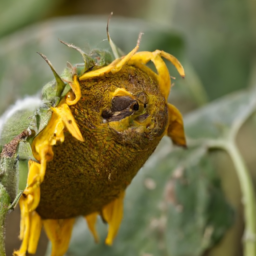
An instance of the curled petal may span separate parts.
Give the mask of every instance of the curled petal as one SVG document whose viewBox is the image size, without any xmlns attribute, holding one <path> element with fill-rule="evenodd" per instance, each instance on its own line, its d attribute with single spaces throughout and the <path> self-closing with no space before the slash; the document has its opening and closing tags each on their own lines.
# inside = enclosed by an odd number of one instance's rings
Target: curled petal
<svg viewBox="0 0 256 256">
<path fill-rule="evenodd" d="M 43 220 L 43 222 L 44 228 L 48 237 L 52 244 L 52 251 L 51 256 L 63 256 L 67 250 L 68 248 L 75 219 L 73 217 L 72 219 L 68 219 L 56 220 L 51 219 Z"/>
<path fill-rule="evenodd" d="M 96 212 L 94 213 L 93 213 L 89 215 L 85 216 L 85 218 L 87 222 L 88 227 L 92 234 L 96 243 L 100 242 L 99 241 L 99 237 L 95 227 L 97 221 L 98 213 Z"/>
<path fill-rule="evenodd" d="M 118 231 L 122 220 L 123 214 L 123 201 L 125 193 L 124 191 L 120 193 L 119 197 L 107 205 L 103 208 L 103 216 L 104 218 L 107 222 L 109 226 L 108 234 L 106 239 L 105 242 L 108 245 L 112 245 L 114 239 L 117 234 Z"/>
</svg>

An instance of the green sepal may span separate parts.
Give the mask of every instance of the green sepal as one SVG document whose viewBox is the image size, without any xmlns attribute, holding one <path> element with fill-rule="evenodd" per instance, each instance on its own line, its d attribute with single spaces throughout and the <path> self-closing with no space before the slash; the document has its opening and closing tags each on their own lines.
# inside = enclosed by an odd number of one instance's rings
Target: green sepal
<svg viewBox="0 0 256 256">
<path fill-rule="evenodd" d="M 19 160 L 17 164 L 17 173 L 19 173 L 19 181 L 18 188 L 19 186 L 19 191 L 23 191 L 26 187 L 27 182 L 27 178 L 29 170 L 28 165 L 28 160 Z"/>
<path fill-rule="evenodd" d="M 68 62 L 67 64 L 67 68 L 65 68 L 61 75 L 62 79 L 65 79 L 67 81 L 72 81 L 72 79 L 73 73 L 72 75 L 73 70 L 73 66 Z M 61 95 L 61 98 L 65 96 L 71 89 L 70 85 L 69 84 L 68 82 L 65 86 Z M 82 64 L 81 64 L 82 66 L 84 65 Z"/>
<path fill-rule="evenodd" d="M 51 63 L 47 58 L 46 56 L 40 53 L 38 53 L 47 63 L 50 67 L 54 75 L 55 79 L 55 83 L 48 83 L 52 85 L 49 87 L 45 86 L 44 89 L 45 89 L 44 93 L 47 98 L 44 99 L 52 100 L 51 99 L 56 97 L 60 97 L 65 86 L 65 84 L 63 80 L 61 78 L 57 73 L 53 67 Z M 45 90 L 48 89 L 47 91 Z"/>
<path fill-rule="evenodd" d="M 18 174 L 19 174 L 19 185 L 18 183 L 19 190 L 23 191 L 25 189 L 27 181 L 27 176 L 29 171 L 28 162 L 30 160 L 37 162 L 33 155 L 31 146 L 29 142 L 27 141 L 22 140 L 21 142 L 20 140 L 19 146 L 17 152 L 18 160 L 19 160 L 16 165 L 16 169 Z"/>
<path fill-rule="evenodd" d="M 13 202 L 8 206 L 8 210 L 14 210 L 18 204 L 19 202 L 19 200 L 20 198 L 23 193 L 23 191 L 20 191 L 17 195 Z"/>
<path fill-rule="evenodd" d="M 67 62 L 67 66 L 63 71 L 61 75 L 61 78 L 68 81 L 72 81 L 73 71 L 73 67 L 71 63 Z M 66 87 L 68 84 L 67 82 Z M 81 65 L 83 65 L 82 62 Z"/>
<path fill-rule="evenodd" d="M 110 36 L 108 26 L 109 28 L 109 24 L 110 18 L 108 21 L 106 31 L 107 29 L 107 35 L 110 47 L 111 47 L 113 54 L 115 58 L 116 59 L 117 59 L 125 55 L 125 53 L 119 48 L 118 48 L 112 40 Z"/>
<path fill-rule="evenodd" d="M 64 97 L 71 89 L 70 85 L 68 84 L 67 84 L 64 89 L 62 94 L 61 97 Z"/>
<path fill-rule="evenodd" d="M 55 91 L 56 81 L 54 80 L 45 85 L 42 90 L 42 101 L 45 102 L 51 106 L 56 106 L 59 102 L 61 93 L 59 96 L 57 96 L 54 94 L 56 93 Z M 64 89 L 65 85 L 63 88 Z"/>
<path fill-rule="evenodd" d="M 84 61 L 83 69 L 82 73 L 86 73 L 85 72 L 93 67 L 94 67 L 95 63 L 93 58 L 87 54 L 82 50 L 78 47 L 72 44 L 67 43 L 61 40 L 59 40 L 60 42 L 69 47 L 76 50 L 77 51 L 81 54 Z"/>
<path fill-rule="evenodd" d="M 101 67 L 109 65 L 113 60 L 113 58 L 112 54 L 107 51 L 96 50 L 92 50 L 89 55 L 93 58 L 95 62 L 95 66 L 94 69 L 97 69 Z"/>
<path fill-rule="evenodd" d="M 34 113 L 33 119 L 31 121 L 29 125 L 29 129 L 35 131 L 36 135 L 45 128 L 51 118 L 52 112 L 50 108 L 51 106 L 50 102 L 49 102 L 41 105 Z"/>
<path fill-rule="evenodd" d="M 20 141 L 18 148 L 17 154 L 19 161 L 22 160 L 31 160 L 36 161 L 36 160 L 33 155 L 30 143 L 24 140 Z"/>
</svg>

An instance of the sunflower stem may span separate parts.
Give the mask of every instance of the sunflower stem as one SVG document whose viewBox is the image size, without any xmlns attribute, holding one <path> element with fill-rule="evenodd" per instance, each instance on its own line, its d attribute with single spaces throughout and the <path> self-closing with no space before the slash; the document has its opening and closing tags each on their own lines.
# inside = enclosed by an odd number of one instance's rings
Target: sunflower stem
<svg viewBox="0 0 256 256">
<path fill-rule="evenodd" d="M 256 216 L 255 195 L 254 190 L 253 183 L 248 170 L 242 157 L 234 141 L 234 137 L 230 136 L 227 140 L 216 140 L 208 141 L 207 146 L 212 149 L 218 149 L 225 150 L 230 156 L 234 164 L 235 169 L 238 177 L 242 194 L 242 201 L 244 208 L 244 213 L 245 229 L 243 239 L 244 244 L 243 253 L 244 256 L 252 256 L 256 255 Z"/>
<path fill-rule="evenodd" d="M 224 147 L 230 156 L 234 164 L 236 171 L 240 184 L 242 195 L 242 202 L 244 206 L 245 229 L 244 234 L 243 240 L 244 244 L 244 251 L 243 256 L 249 256 L 256 255 L 256 214 L 255 199 L 255 195 L 252 180 L 250 177 L 249 172 L 239 151 L 237 147 L 234 142 L 230 140 Z"/>
<path fill-rule="evenodd" d="M 0 184 L 0 254 L 1 256 L 5 256 L 5 221 L 8 210 L 8 207 L 10 203 L 10 199 L 9 195 L 6 190 L 2 184 Z"/>
</svg>

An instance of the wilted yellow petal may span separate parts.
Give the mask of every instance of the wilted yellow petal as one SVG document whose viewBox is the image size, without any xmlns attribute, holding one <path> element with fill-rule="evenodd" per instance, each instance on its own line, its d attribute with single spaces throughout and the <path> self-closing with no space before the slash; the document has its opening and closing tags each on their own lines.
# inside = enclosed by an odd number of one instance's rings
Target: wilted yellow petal
<svg viewBox="0 0 256 256">
<path fill-rule="evenodd" d="M 21 218 L 20 225 L 20 233 L 19 238 L 22 240 L 24 237 L 25 229 L 25 225 L 26 213 L 27 215 L 26 211 L 26 207 L 27 207 L 25 200 L 25 197 L 23 195 L 20 197 L 19 204 L 21 213 L 20 218 Z"/>
<path fill-rule="evenodd" d="M 79 77 L 79 80 L 82 81 L 90 78 L 102 76 L 110 72 L 115 73 L 119 71 L 123 66 L 127 64 L 127 63 L 134 54 L 138 51 L 142 33 L 140 33 L 137 42 L 137 44 L 133 50 L 123 57 L 115 60 L 107 66 L 99 69 L 88 72 Z"/>
<path fill-rule="evenodd" d="M 28 245 L 28 252 L 35 255 L 37 247 L 41 232 L 42 226 L 42 221 L 40 216 L 34 211 L 31 214 L 31 224 L 29 240 Z"/>
<path fill-rule="evenodd" d="M 84 73 L 83 75 L 79 77 L 80 82 L 81 81 L 92 78 L 102 76 L 110 72 L 111 72 L 111 71 L 116 65 L 120 60 L 121 59 L 117 59 L 112 62 L 112 63 L 107 66 L 103 67 L 99 69 Z"/>
<path fill-rule="evenodd" d="M 134 99 L 135 97 L 129 92 L 125 89 L 123 88 L 118 88 L 112 93 L 112 97 L 113 97 L 128 96 Z"/>
<path fill-rule="evenodd" d="M 47 235 L 52 244 L 52 249 L 51 256 L 63 256 L 67 250 L 69 245 L 69 244 L 75 219 L 71 218 L 72 219 L 65 219 L 57 220 L 49 219 L 43 220 L 43 224 Z"/>
<path fill-rule="evenodd" d="M 140 64 L 145 64 L 151 61 L 153 62 L 156 68 L 158 75 L 159 88 L 163 95 L 166 99 L 167 100 L 170 91 L 171 85 L 171 81 L 168 69 L 165 63 L 162 59 L 161 57 L 163 57 L 170 61 L 176 68 L 181 76 L 185 78 L 185 73 L 183 68 L 179 61 L 172 55 L 165 52 L 163 51 L 157 50 L 153 52 L 139 52 L 133 55 L 129 61 L 129 65 L 134 65 L 139 67 L 143 66 Z"/>
<path fill-rule="evenodd" d="M 171 62 L 176 68 L 182 78 L 186 77 L 185 76 L 185 72 L 183 67 L 176 57 L 175 57 L 172 55 L 163 51 L 159 51 L 158 49 L 159 54 L 163 57 Z"/>
<path fill-rule="evenodd" d="M 23 240 L 20 248 L 18 251 L 14 251 L 14 256 L 26 256 L 26 252 L 27 252 L 29 238 L 30 234 L 30 230 L 31 220 L 30 221 L 31 214 L 29 214 L 27 205 L 26 200 L 23 195 L 22 195 L 20 199 L 21 217 L 21 223 L 20 238 L 24 239 Z"/>
<path fill-rule="evenodd" d="M 39 185 L 40 177 L 40 171 L 41 165 L 31 160 L 29 162 L 29 170 L 27 183 L 27 187 L 24 192 L 27 196 L 28 211 L 31 212 L 36 209 L 40 201 L 40 183 Z M 30 200 L 28 199 L 31 198 Z"/>
<path fill-rule="evenodd" d="M 41 156 L 39 154 L 51 153 L 51 149 L 46 147 L 48 147 L 54 145 L 58 142 L 57 141 L 63 142 L 64 140 L 64 135 L 63 130 L 65 126 L 60 116 L 55 113 L 53 113 L 46 127 L 37 135 L 32 144 L 32 147 L 33 153 L 37 160 L 39 161 L 41 160 Z M 49 161 L 54 156 L 52 155 L 54 154 L 50 155 L 47 154 L 46 156 Z"/>
<path fill-rule="evenodd" d="M 157 77 L 158 79 L 159 88 L 161 92 L 167 101 L 171 86 L 171 81 L 168 68 L 167 67 L 165 63 L 160 56 L 157 51 L 152 53 L 153 52 L 149 52 L 145 51 L 146 52 L 139 52 L 135 54 L 134 55 L 129 62 L 130 65 L 136 65 L 136 63 L 141 63 L 145 64 L 151 61 L 153 62 L 156 68 L 158 75 Z"/>
<path fill-rule="evenodd" d="M 85 216 L 85 218 L 87 222 L 88 227 L 92 234 L 96 243 L 100 242 L 99 241 L 99 239 L 95 226 L 97 221 L 98 213 L 96 212 L 94 213 L 93 213 L 89 215 Z"/>
<path fill-rule="evenodd" d="M 75 99 L 73 100 L 68 99 L 70 98 L 66 98 L 66 103 L 69 105 L 73 105 L 77 103 L 80 99 L 81 98 L 81 94 L 80 85 L 78 80 L 77 75 L 74 75 L 73 80 L 74 81 L 70 83 L 70 85 L 74 94 L 75 94 Z"/>
<path fill-rule="evenodd" d="M 168 104 L 168 108 L 169 122 L 167 131 L 167 135 L 171 138 L 174 144 L 181 146 L 186 147 L 186 140 L 184 130 L 182 115 L 181 114 L 177 108 L 170 104 Z"/>
<path fill-rule="evenodd" d="M 120 193 L 119 197 L 107 205 L 103 208 L 103 216 L 104 218 L 107 222 L 109 226 L 107 238 L 106 237 L 105 243 L 108 245 L 112 245 L 114 239 L 117 234 L 118 231 L 122 220 L 123 214 L 123 201 L 125 193 L 124 191 Z"/>
<path fill-rule="evenodd" d="M 63 103 L 64 104 L 60 104 L 58 107 L 52 108 L 53 112 L 54 112 L 61 117 L 62 120 L 70 133 L 78 140 L 83 142 L 84 140 L 82 135 L 78 127 L 70 109 L 69 108 L 67 104 Z"/>
</svg>

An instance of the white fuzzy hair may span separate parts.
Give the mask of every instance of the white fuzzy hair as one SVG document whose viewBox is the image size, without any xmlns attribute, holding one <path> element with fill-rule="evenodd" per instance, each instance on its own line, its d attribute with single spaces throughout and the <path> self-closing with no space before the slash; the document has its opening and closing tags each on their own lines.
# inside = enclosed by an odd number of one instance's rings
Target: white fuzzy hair
<svg viewBox="0 0 256 256">
<path fill-rule="evenodd" d="M 23 99 L 21 99 L 17 100 L 14 104 L 7 109 L 0 118 L 0 135 L 2 130 L 3 125 L 6 121 L 9 118 L 16 112 L 20 110 L 23 110 L 31 108 L 31 106 L 38 106 L 41 104 L 41 100 L 38 94 L 33 96 L 28 96 Z"/>
</svg>

